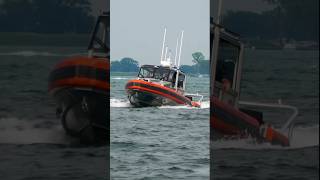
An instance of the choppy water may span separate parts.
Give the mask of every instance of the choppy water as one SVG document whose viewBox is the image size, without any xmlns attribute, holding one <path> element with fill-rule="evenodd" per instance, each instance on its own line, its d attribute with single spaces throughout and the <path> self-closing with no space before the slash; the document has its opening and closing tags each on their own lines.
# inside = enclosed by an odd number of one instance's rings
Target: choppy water
<svg viewBox="0 0 320 180">
<path fill-rule="evenodd" d="M 74 140 L 66 136 L 59 119 L 55 117 L 55 104 L 47 91 L 47 81 L 49 72 L 56 63 L 64 58 L 78 54 L 86 53 L 82 47 L 16 47 L 8 47 L 0 46 L 0 149 L 1 153 L 0 158 L 0 175 L 1 179 L 100 179 L 106 179 L 108 166 L 106 162 L 108 151 L 108 147 L 83 147 Z"/>
<path fill-rule="evenodd" d="M 319 75 L 319 51 L 268 51 L 256 50 L 256 51 L 246 51 L 242 85 L 241 100 L 248 100 L 261 102 L 276 103 L 281 99 L 282 103 L 292 105 L 299 108 L 299 114 L 295 121 L 295 126 L 291 140 L 291 147 L 285 147 L 273 146 L 269 144 L 255 144 L 253 140 L 243 140 L 221 141 L 211 142 L 211 148 L 212 152 L 211 156 L 213 179 L 319 179 Z M 265 110 L 264 118 L 279 128 L 284 124 L 286 118 L 288 118 L 289 112 L 285 111 L 270 110 Z"/>
<path fill-rule="evenodd" d="M 115 179 L 208 179 L 209 173 L 209 163 L 213 166 L 213 174 L 216 179 L 318 179 L 319 161 L 319 95 L 319 51 L 263 51 L 257 50 L 246 52 L 241 95 L 242 100 L 256 100 L 264 102 L 276 102 L 279 98 L 284 103 L 297 106 L 300 111 L 294 131 L 291 147 L 285 148 L 263 144 L 256 145 L 249 140 L 225 141 L 213 142 L 209 148 L 209 123 L 208 78 L 191 78 L 188 82 L 189 92 L 198 92 L 205 95 L 206 99 L 201 109 L 182 107 L 132 108 L 125 97 L 124 85 L 127 80 L 134 76 L 118 75 L 111 76 L 111 176 Z M 108 147 L 82 147 L 64 134 L 59 120 L 55 118 L 54 103 L 47 93 L 47 80 L 49 71 L 53 65 L 62 59 L 77 54 L 86 54 L 82 47 L 6 47 L 0 46 L 0 53 L 0 164 L 0 175 L 1 179 L 103 179 L 107 176 L 106 157 Z M 278 127 L 283 123 L 283 115 L 288 116 L 287 112 L 268 111 L 266 117 Z M 213 151 L 211 161 L 209 161 L 209 149 Z"/>
<path fill-rule="evenodd" d="M 111 75 L 111 162 L 111 177 L 114 179 L 209 179 L 209 100 L 209 78 L 187 78 L 187 93 L 198 93 L 204 95 L 203 103 L 201 108 L 193 108 L 185 106 L 170 106 L 139 108 L 133 108 L 127 99 L 125 89 L 125 84 L 130 79 L 135 78 L 134 76 L 120 75 Z"/>
</svg>

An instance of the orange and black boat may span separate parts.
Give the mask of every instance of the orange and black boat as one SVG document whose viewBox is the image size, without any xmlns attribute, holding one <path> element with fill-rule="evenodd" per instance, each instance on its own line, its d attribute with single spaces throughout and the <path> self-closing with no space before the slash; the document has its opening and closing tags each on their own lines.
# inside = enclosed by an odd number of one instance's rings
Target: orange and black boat
<svg viewBox="0 0 320 180">
<path fill-rule="evenodd" d="M 181 50 L 183 37 L 183 31 L 181 32 L 180 41 L 180 45 L 179 58 L 177 61 L 177 56 L 178 42 L 177 44 L 176 51 L 175 64 L 173 65 L 171 61 L 171 54 L 167 55 L 168 50 L 166 46 L 165 55 L 164 52 L 166 34 L 166 28 L 164 34 L 162 52 L 160 60 L 160 66 L 152 65 L 145 65 L 141 66 L 138 75 L 136 79 L 130 80 L 126 84 L 125 88 L 128 95 L 128 98 L 131 104 L 136 107 L 154 106 L 171 105 L 185 105 L 193 107 L 200 107 L 200 104 L 203 97 L 198 94 L 185 94 L 186 82 L 186 76 L 179 68 L 181 54 Z M 193 101 L 193 98 L 199 98 L 198 101 Z"/>
<path fill-rule="evenodd" d="M 49 93 L 53 96 L 57 103 L 57 115 L 61 118 L 62 124 L 65 130 L 69 135 L 80 138 L 81 141 L 85 143 L 107 143 L 109 135 L 109 115 L 108 110 L 110 105 L 109 102 L 109 46 L 109 14 L 104 14 L 99 16 L 88 48 L 88 56 L 73 57 L 65 59 L 56 65 L 50 73 L 49 80 Z"/>
<path fill-rule="evenodd" d="M 140 69 L 137 79 L 129 80 L 125 87 L 127 92 L 130 103 L 136 107 L 154 106 L 171 105 L 186 105 L 194 107 L 200 107 L 200 101 L 198 102 L 192 101 L 192 96 L 190 93 L 189 95 L 184 93 L 185 89 L 185 85 L 186 77 L 184 73 L 178 69 L 168 66 L 143 65 Z"/>
<path fill-rule="evenodd" d="M 211 58 L 210 67 L 211 65 L 210 78 L 211 89 L 210 92 L 211 96 L 210 109 L 211 115 L 210 121 L 211 131 L 210 139 L 213 140 L 224 138 L 246 138 L 251 137 L 257 140 L 257 142 L 267 142 L 274 144 L 285 146 L 289 146 L 291 141 L 289 141 L 292 128 L 292 120 L 297 116 L 298 110 L 294 107 L 288 105 L 284 105 L 280 103 L 274 104 L 240 101 L 240 86 L 242 70 L 244 46 L 238 35 L 211 21 L 211 34 L 210 38 Z M 293 113 L 283 126 L 279 128 L 275 128 L 263 118 L 263 113 L 256 110 L 258 108 L 280 108 L 292 110 Z"/>
</svg>

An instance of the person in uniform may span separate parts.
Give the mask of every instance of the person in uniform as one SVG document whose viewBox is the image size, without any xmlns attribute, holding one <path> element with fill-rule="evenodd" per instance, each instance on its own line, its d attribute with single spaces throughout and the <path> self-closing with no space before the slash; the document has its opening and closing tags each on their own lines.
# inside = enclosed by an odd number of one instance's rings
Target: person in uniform
<svg viewBox="0 0 320 180">
<path fill-rule="evenodd" d="M 233 80 L 234 72 L 235 65 L 234 60 L 230 59 L 224 59 L 222 62 L 217 64 L 217 68 L 216 81 L 222 83 L 222 87 L 223 91 L 228 91 L 231 89 Z"/>
</svg>

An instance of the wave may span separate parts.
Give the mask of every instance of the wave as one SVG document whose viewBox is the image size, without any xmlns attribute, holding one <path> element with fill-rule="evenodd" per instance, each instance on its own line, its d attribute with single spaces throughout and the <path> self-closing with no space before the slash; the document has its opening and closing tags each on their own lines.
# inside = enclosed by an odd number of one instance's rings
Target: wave
<svg viewBox="0 0 320 180">
<path fill-rule="evenodd" d="M 122 77 L 111 77 L 112 80 L 125 80 L 130 78 Z"/>
<path fill-rule="evenodd" d="M 10 52 L 4 53 L 0 53 L 0 56 L 22 56 L 26 57 L 39 56 L 48 56 L 63 57 L 68 56 L 66 57 L 75 56 L 86 55 L 86 53 L 80 53 L 66 54 L 62 54 L 47 52 L 31 51 L 19 51 L 15 52 Z"/>
<path fill-rule="evenodd" d="M 314 125 L 316 126 L 306 127 L 298 126 L 293 129 L 293 133 L 291 138 L 291 142 L 290 142 L 292 147 L 299 148 L 315 146 L 319 146 L 319 125 Z"/>
<path fill-rule="evenodd" d="M 129 100 L 123 99 L 117 99 L 111 98 L 110 101 L 110 107 L 125 108 L 130 107 L 134 107 L 130 104 Z M 160 106 L 157 108 L 170 109 L 198 109 L 200 108 L 194 107 L 192 107 L 184 105 L 179 105 L 177 106 Z M 201 109 L 206 109 L 210 108 L 210 101 L 203 101 L 201 104 L 200 110 Z"/>
<path fill-rule="evenodd" d="M 50 127 L 40 127 L 36 124 L 44 120 L 30 120 L 14 118 L 0 118 L 0 144 L 58 144 L 70 144 L 77 143 L 77 139 L 67 136 L 65 132 L 60 124 L 54 125 L 50 125 Z"/>
<path fill-rule="evenodd" d="M 206 109 L 210 108 L 210 101 L 203 101 L 202 103 L 201 101 L 200 108 L 196 107 L 192 107 L 185 105 L 169 106 L 161 106 L 158 108 L 173 109 Z"/>
<path fill-rule="evenodd" d="M 110 101 L 110 107 L 117 107 L 119 108 L 132 107 L 129 101 L 130 100 L 121 99 L 117 99 L 111 98 Z"/>
<path fill-rule="evenodd" d="M 272 145 L 269 143 L 256 143 L 256 142 L 253 138 L 243 139 L 227 140 L 223 140 L 211 141 L 210 145 L 211 149 L 246 149 L 255 150 L 276 149 L 281 149 L 285 150 L 290 149 L 297 149 L 320 146 L 319 145 L 319 125 L 314 125 L 316 126 L 311 126 L 307 127 L 299 126 L 294 128 L 293 131 L 292 135 L 290 139 L 290 146 L 288 147 L 284 147 L 277 145 Z"/>
</svg>

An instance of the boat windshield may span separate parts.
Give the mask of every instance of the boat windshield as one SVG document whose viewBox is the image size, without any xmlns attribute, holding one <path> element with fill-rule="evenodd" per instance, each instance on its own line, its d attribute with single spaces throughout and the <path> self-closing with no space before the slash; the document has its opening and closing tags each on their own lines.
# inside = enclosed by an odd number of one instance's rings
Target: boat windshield
<svg viewBox="0 0 320 180">
<path fill-rule="evenodd" d="M 235 66 L 237 59 L 238 61 L 239 55 L 239 51 L 238 47 L 234 46 L 226 41 L 225 40 L 221 40 L 219 49 L 217 66 L 216 81 L 221 82 L 222 82 L 223 79 L 227 79 L 232 84 L 234 80 Z"/>
<path fill-rule="evenodd" d="M 143 78 L 152 78 L 165 81 L 170 81 L 174 78 L 172 77 L 176 71 L 172 69 L 166 67 L 152 66 L 142 66 L 140 69 L 138 76 L 138 77 Z"/>
<path fill-rule="evenodd" d="M 142 66 L 140 69 L 138 76 L 138 77 L 143 78 L 152 78 L 161 80 L 168 81 L 169 76 L 170 72 L 170 70 L 171 69 L 162 67 L 154 66 Z"/>
<path fill-rule="evenodd" d="M 138 77 L 143 78 L 153 78 L 154 76 L 154 68 L 152 67 L 141 67 L 139 72 Z"/>
<path fill-rule="evenodd" d="M 104 56 L 108 57 L 110 48 L 109 47 L 109 36 L 110 32 L 109 25 L 110 25 L 109 18 L 109 13 L 104 13 L 104 14 L 98 17 L 95 27 L 93 31 L 91 39 L 89 45 L 88 49 L 91 54 L 92 55 L 96 56 L 100 56 L 104 57 Z"/>
<path fill-rule="evenodd" d="M 175 87 L 177 72 L 177 71 L 178 70 L 169 68 L 167 67 L 146 65 L 141 67 L 138 76 L 140 78 L 151 78 L 164 81 L 169 82 L 171 87 Z M 178 82 L 177 80 L 178 84 L 177 87 L 180 88 L 184 89 L 185 74 L 180 71 L 179 73 Z"/>
</svg>

